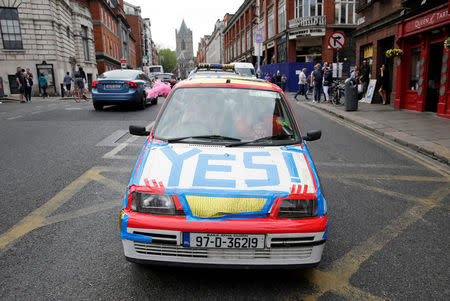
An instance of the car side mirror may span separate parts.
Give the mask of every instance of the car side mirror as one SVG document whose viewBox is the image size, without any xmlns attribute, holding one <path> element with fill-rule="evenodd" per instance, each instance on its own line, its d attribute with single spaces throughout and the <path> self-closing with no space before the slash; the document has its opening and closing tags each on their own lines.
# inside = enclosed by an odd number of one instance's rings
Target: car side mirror
<svg viewBox="0 0 450 301">
<path fill-rule="evenodd" d="M 306 141 L 313 141 L 317 140 L 321 138 L 321 130 L 319 130 L 315 131 L 307 132 L 307 135 L 302 137 L 303 140 Z"/>
<path fill-rule="evenodd" d="M 140 136 L 147 136 L 151 133 L 148 131 L 146 131 L 146 128 L 141 126 L 137 126 L 131 125 L 130 124 L 129 129 L 130 134 Z"/>
</svg>

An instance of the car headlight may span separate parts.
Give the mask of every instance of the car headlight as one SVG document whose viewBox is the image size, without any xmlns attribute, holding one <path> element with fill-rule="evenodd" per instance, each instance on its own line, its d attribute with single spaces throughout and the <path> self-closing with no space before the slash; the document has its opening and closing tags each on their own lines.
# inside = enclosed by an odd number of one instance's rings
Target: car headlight
<svg viewBox="0 0 450 301">
<path fill-rule="evenodd" d="M 155 194 L 139 192 L 133 192 L 130 206 L 131 210 L 142 213 L 145 213 L 161 215 L 184 215 L 184 212 L 181 210 L 176 210 L 174 202 L 171 196 L 167 195 Z"/>
<path fill-rule="evenodd" d="M 318 214 L 318 201 L 315 199 L 284 199 L 282 201 L 278 215 L 279 218 L 301 218 L 316 217 Z"/>
</svg>

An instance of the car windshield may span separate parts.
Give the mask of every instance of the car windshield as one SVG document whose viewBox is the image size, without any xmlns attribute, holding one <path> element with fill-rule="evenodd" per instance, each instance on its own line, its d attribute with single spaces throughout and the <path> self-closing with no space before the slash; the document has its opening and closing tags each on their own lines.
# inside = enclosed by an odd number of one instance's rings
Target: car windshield
<svg viewBox="0 0 450 301">
<path fill-rule="evenodd" d="M 154 130 L 154 135 L 156 139 L 185 142 L 202 141 L 224 144 L 240 142 L 246 142 L 245 145 L 251 145 L 254 139 L 254 144 L 278 145 L 298 143 L 300 138 L 295 122 L 281 93 L 274 91 L 236 88 L 186 87 L 175 90 L 162 112 Z"/>
<path fill-rule="evenodd" d="M 98 77 L 98 78 L 103 79 L 117 79 L 128 80 L 132 80 L 136 79 L 138 72 L 134 70 L 111 70 L 113 71 L 109 71 L 105 72 Z"/>
<path fill-rule="evenodd" d="M 255 76 L 255 72 L 254 69 L 250 68 L 235 68 L 236 71 L 240 74 L 244 76 L 248 76 L 250 77 Z"/>
</svg>

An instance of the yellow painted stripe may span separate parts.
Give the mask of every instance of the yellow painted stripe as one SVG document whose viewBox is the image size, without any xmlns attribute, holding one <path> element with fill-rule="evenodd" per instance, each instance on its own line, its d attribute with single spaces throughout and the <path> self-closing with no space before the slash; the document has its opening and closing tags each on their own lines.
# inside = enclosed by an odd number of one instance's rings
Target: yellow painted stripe
<svg viewBox="0 0 450 301">
<path fill-rule="evenodd" d="M 206 218 L 217 217 L 223 216 L 227 214 L 259 211 L 262 210 L 266 200 L 265 198 L 232 198 L 216 197 L 194 196 L 186 196 L 187 201 L 192 212 L 194 216 Z"/>
</svg>

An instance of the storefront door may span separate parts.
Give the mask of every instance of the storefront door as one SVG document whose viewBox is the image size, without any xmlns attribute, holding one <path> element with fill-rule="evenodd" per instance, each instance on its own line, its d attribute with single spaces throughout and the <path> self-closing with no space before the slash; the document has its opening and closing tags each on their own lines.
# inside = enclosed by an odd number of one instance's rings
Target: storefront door
<svg viewBox="0 0 450 301">
<path fill-rule="evenodd" d="M 443 53 L 443 42 L 433 43 L 430 45 L 428 71 L 426 96 L 425 111 L 437 112 L 437 106 L 439 99 L 439 90 L 441 75 L 441 65 Z"/>
</svg>

